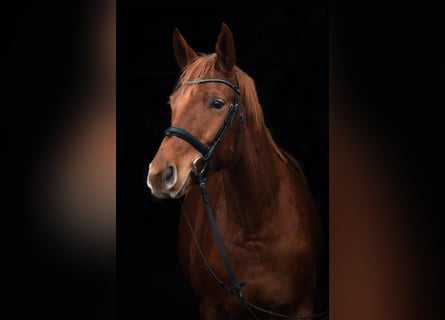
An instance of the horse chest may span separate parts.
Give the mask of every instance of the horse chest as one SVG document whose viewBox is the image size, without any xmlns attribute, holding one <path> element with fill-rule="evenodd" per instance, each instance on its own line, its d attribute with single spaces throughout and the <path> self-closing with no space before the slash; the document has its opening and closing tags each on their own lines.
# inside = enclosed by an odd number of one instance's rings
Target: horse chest
<svg viewBox="0 0 445 320">
<path fill-rule="evenodd" d="M 276 264 L 277 260 L 277 250 L 272 246 L 264 241 L 250 239 L 245 237 L 240 231 L 234 233 L 234 226 L 230 223 L 220 221 L 218 226 L 221 233 L 228 258 L 233 269 L 238 279 L 249 283 L 249 287 L 246 292 L 251 296 L 263 295 L 265 291 L 270 292 L 283 291 L 282 285 L 283 281 L 282 277 L 283 273 Z M 201 226 L 195 226 L 195 233 L 198 245 L 194 240 L 190 230 L 182 230 L 189 235 L 184 237 L 180 244 L 181 260 L 184 272 L 199 296 L 218 295 L 223 292 L 225 297 L 227 293 L 222 289 L 214 275 L 215 275 L 226 284 L 230 286 L 230 280 L 228 273 L 214 239 L 211 229 L 206 223 Z M 275 284 L 281 286 L 281 289 L 274 288 Z"/>
</svg>

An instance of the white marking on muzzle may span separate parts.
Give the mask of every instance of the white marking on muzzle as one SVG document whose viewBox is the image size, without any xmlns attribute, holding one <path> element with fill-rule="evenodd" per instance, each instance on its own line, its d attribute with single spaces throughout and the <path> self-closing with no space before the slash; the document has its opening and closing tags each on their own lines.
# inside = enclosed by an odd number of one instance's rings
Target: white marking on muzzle
<svg viewBox="0 0 445 320">
<path fill-rule="evenodd" d="M 147 185 L 151 192 L 153 193 L 152 184 L 151 186 L 150 179 L 150 170 L 152 163 L 150 163 L 149 166 L 147 177 Z"/>
</svg>

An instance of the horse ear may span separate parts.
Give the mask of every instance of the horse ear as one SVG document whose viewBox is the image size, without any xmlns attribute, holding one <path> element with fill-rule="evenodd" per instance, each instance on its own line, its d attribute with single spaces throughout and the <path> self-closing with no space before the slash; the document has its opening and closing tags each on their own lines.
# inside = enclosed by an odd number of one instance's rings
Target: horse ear
<svg viewBox="0 0 445 320">
<path fill-rule="evenodd" d="M 178 65 L 181 70 L 194 59 L 197 57 L 197 54 L 188 44 L 177 28 L 176 27 L 173 33 L 173 49 L 175 58 Z"/>
<path fill-rule="evenodd" d="M 236 65 L 236 54 L 235 45 L 232 33 L 228 26 L 223 22 L 221 29 L 215 48 L 217 56 L 217 66 L 223 71 L 227 72 L 231 72 L 234 65 Z"/>
</svg>

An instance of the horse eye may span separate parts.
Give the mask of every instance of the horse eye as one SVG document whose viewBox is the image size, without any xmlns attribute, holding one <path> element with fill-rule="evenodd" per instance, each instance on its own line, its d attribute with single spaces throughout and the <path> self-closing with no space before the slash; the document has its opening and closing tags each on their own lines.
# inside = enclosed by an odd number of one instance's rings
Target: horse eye
<svg viewBox="0 0 445 320">
<path fill-rule="evenodd" d="M 224 106 L 224 102 L 220 100 L 212 100 L 209 104 L 209 106 L 216 109 L 220 109 Z"/>
</svg>

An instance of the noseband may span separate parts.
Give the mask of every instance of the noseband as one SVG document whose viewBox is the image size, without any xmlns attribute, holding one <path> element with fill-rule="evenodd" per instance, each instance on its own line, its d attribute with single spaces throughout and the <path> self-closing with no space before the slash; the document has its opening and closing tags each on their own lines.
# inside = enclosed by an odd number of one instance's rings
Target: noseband
<svg viewBox="0 0 445 320">
<path fill-rule="evenodd" d="M 230 106 L 222 126 L 218 132 L 210 146 L 206 146 L 196 137 L 184 129 L 179 127 L 173 126 L 168 127 L 164 132 L 164 136 L 176 136 L 186 141 L 203 155 L 194 160 L 193 165 L 193 171 L 196 176 L 199 173 L 204 176 L 207 172 L 209 167 L 210 159 L 219 143 L 222 139 L 227 129 L 232 123 L 235 115 L 239 110 L 239 97 L 240 91 L 238 87 L 232 83 L 224 79 L 212 78 L 187 81 L 186 84 L 191 85 L 205 83 L 221 83 L 229 86 L 236 92 L 234 101 Z M 237 130 L 234 145 L 234 149 L 236 152 L 240 132 L 244 121 L 244 115 L 240 111 L 240 116 Z"/>
</svg>

